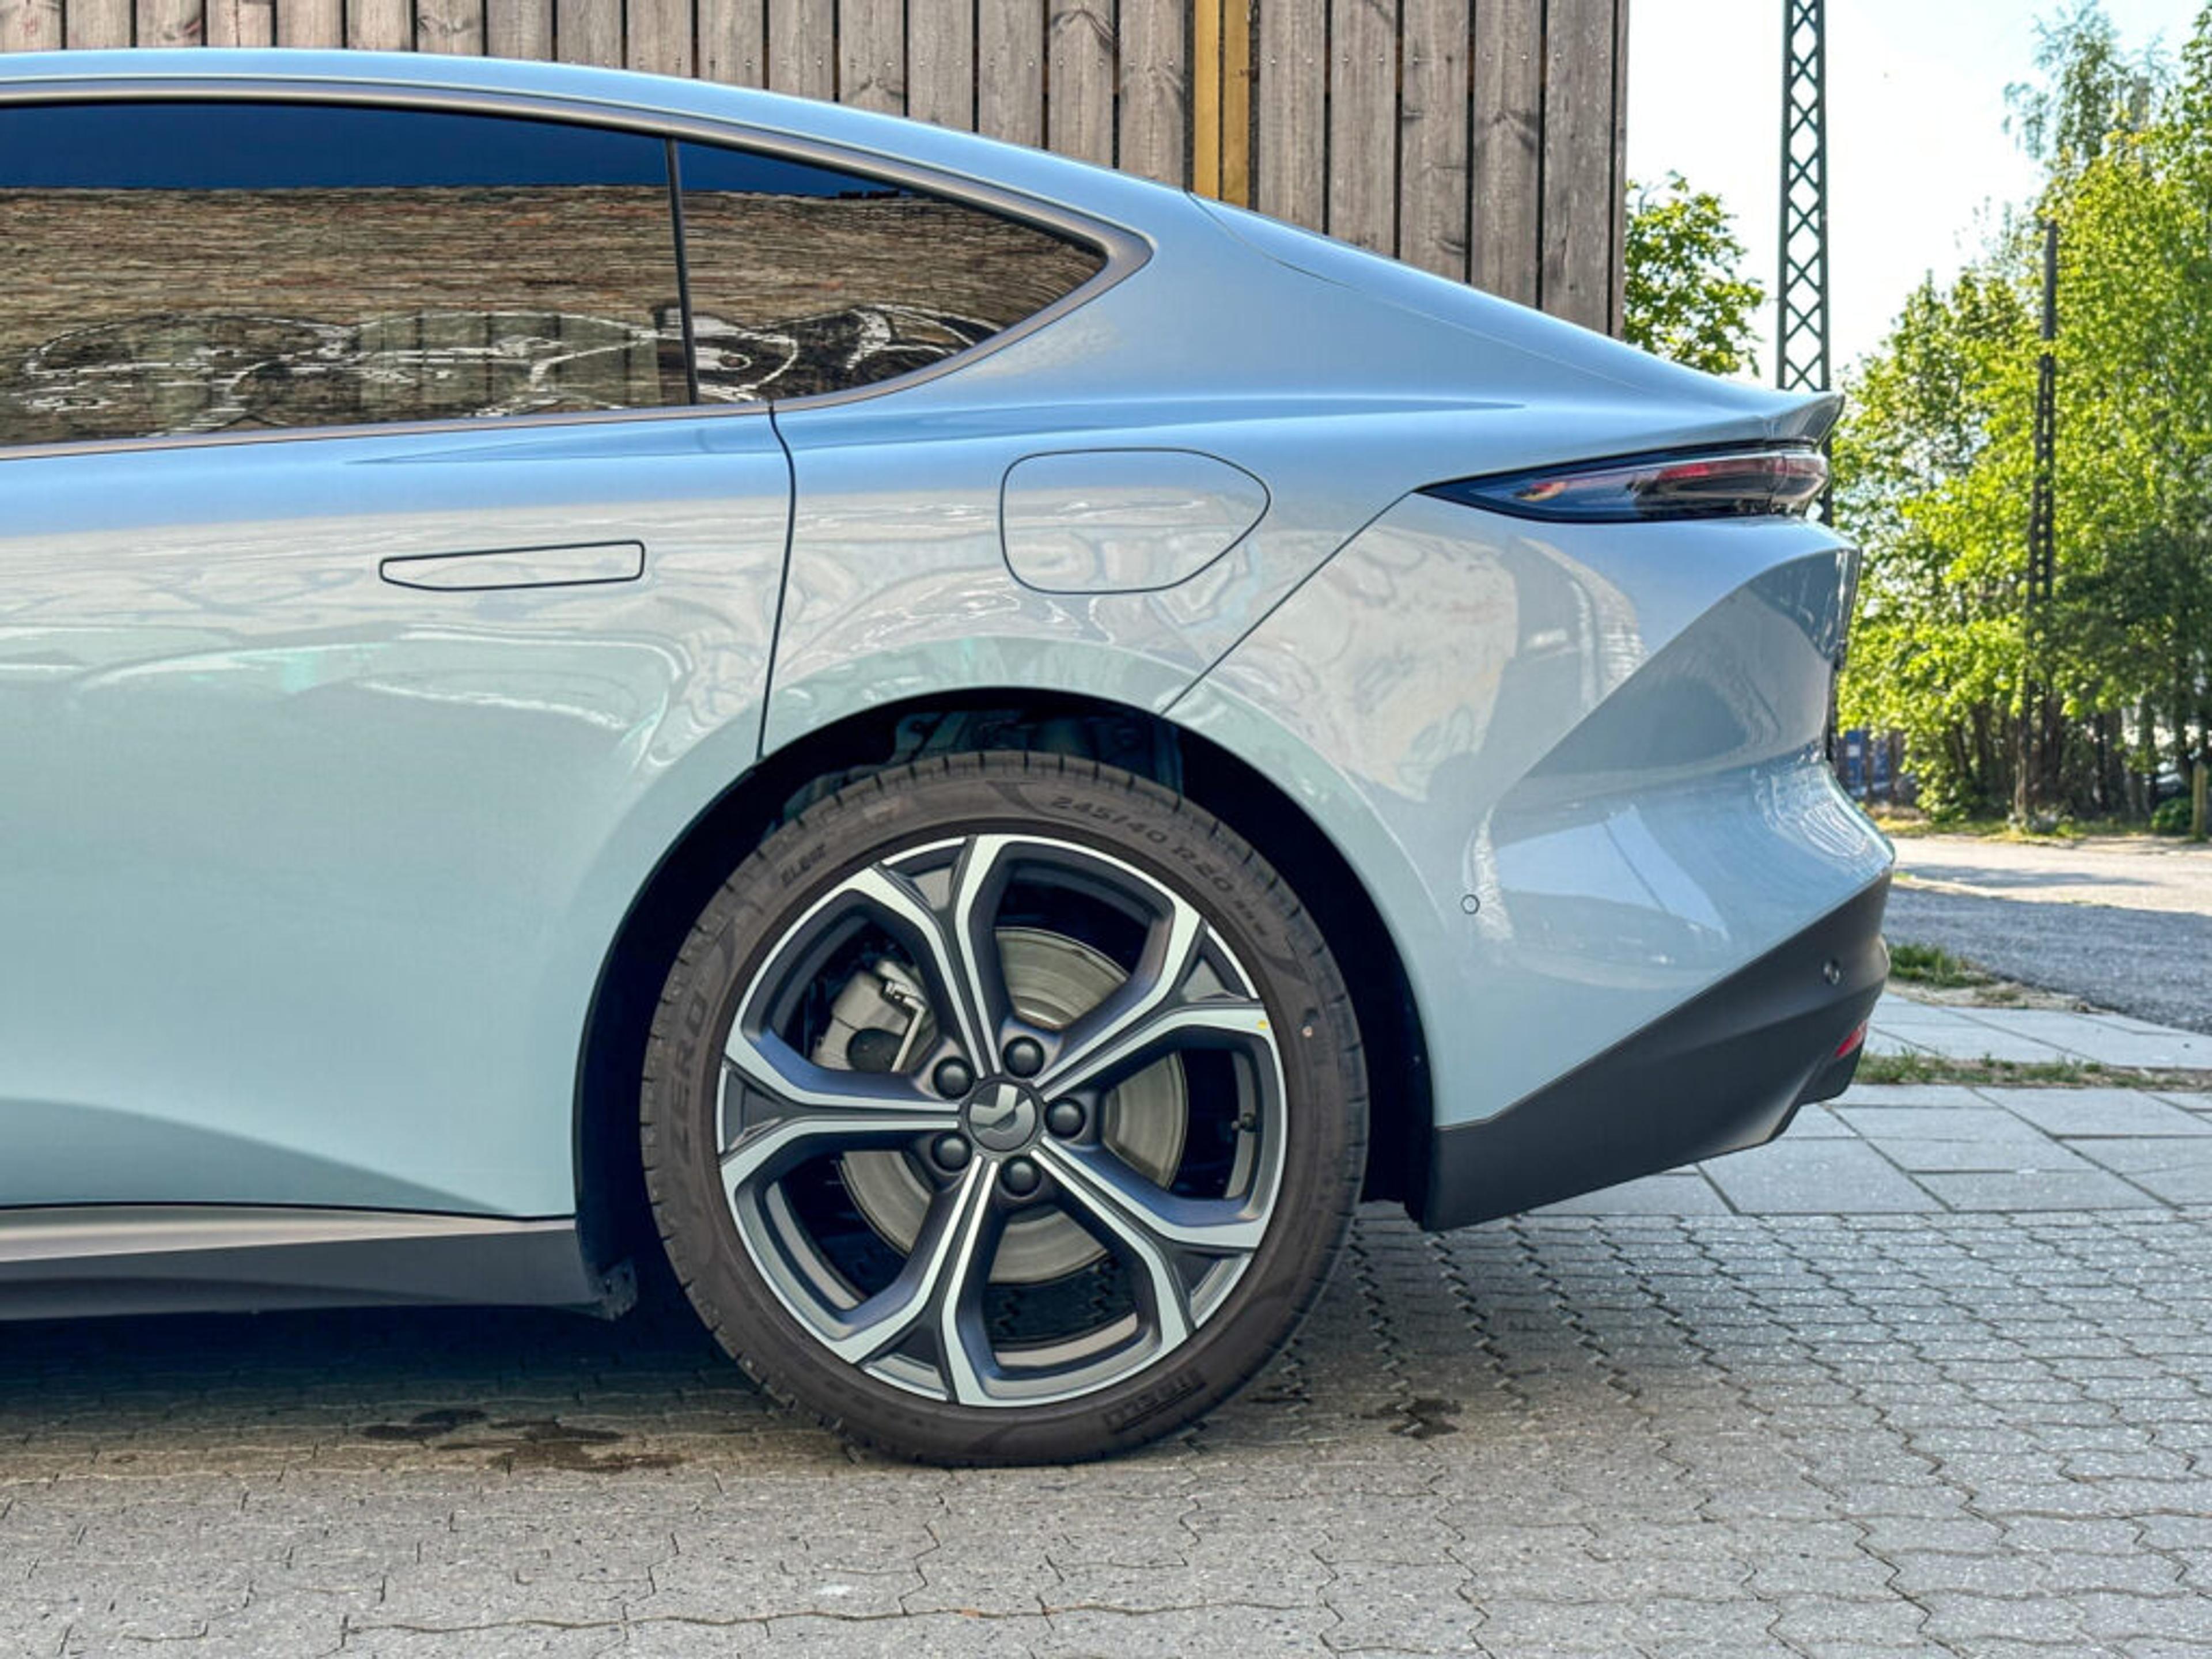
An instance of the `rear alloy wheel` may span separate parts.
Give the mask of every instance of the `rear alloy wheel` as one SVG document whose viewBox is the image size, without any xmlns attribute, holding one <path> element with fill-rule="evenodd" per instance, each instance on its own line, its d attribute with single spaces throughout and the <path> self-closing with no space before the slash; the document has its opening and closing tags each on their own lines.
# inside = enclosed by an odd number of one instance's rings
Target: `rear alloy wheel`
<svg viewBox="0 0 2212 1659">
<path fill-rule="evenodd" d="M 1323 1281 L 1357 1195 L 1364 1152 L 1364 1085 L 1349 1004 L 1328 953 L 1289 890 L 1228 830 L 1182 799 L 1109 768 L 1023 756 L 971 757 L 874 775 L 787 822 L 738 869 L 702 916 L 669 979 L 649 1047 L 641 1115 L 647 1187 L 672 1265 L 716 1337 L 767 1386 L 856 1438 L 900 1454 L 948 1462 L 1061 1462 L 1144 1443 L 1200 1415 L 1248 1378 L 1287 1336 Z"/>
</svg>

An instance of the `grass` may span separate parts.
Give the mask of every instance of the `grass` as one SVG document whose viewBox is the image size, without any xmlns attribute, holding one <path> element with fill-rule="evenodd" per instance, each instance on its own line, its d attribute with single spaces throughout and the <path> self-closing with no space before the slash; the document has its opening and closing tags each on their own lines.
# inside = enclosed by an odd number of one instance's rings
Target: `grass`
<svg viewBox="0 0 2212 1659">
<path fill-rule="evenodd" d="M 1976 988 L 1996 983 L 1994 977 L 1938 946 L 1905 942 L 1892 942 L 1890 976 L 1894 981 L 1944 989 Z"/>
<path fill-rule="evenodd" d="M 2182 1069 L 2139 1069 L 2110 1066 L 2096 1062 L 2023 1062 L 1994 1059 L 1960 1060 L 1927 1054 L 1868 1054 L 1863 1058 L 1854 1080 L 1858 1084 L 1952 1085 L 2063 1088 L 2121 1087 L 2186 1092 L 2212 1092 L 2212 1071 Z"/>
</svg>

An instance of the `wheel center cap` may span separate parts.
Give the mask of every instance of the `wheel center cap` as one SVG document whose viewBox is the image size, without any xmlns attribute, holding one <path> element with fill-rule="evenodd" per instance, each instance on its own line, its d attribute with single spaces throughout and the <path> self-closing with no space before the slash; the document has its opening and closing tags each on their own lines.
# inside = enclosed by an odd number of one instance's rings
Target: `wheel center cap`
<svg viewBox="0 0 2212 1659">
<path fill-rule="evenodd" d="M 969 1097 L 963 1107 L 963 1122 L 970 1139 L 993 1152 L 1007 1152 L 1021 1148 L 1035 1137 L 1041 1120 L 1041 1108 L 1034 1092 L 1016 1081 L 1000 1077 L 981 1083 Z"/>
</svg>

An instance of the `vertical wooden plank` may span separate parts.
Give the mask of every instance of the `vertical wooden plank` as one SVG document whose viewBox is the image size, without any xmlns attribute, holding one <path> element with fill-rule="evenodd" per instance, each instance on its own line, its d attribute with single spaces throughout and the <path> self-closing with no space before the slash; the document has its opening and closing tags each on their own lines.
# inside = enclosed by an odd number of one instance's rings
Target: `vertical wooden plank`
<svg viewBox="0 0 2212 1659">
<path fill-rule="evenodd" d="M 1327 0 L 1260 0 L 1258 80 L 1255 94 L 1259 112 L 1259 148 L 1256 161 L 1257 202 L 1261 212 L 1316 229 L 1327 228 Z"/>
<path fill-rule="evenodd" d="M 1435 273 L 1464 281 L 1468 274 L 1468 68 L 1473 20 L 1469 0 L 1404 0 L 1403 96 L 1399 258 Z"/>
<path fill-rule="evenodd" d="M 1221 194 L 1222 98 L 1224 66 L 1223 47 L 1224 0 L 1193 0 L 1192 56 L 1191 189 L 1201 195 L 1218 198 Z"/>
<path fill-rule="evenodd" d="M 560 61 L 617 67 L 622 64 L 622 0 L 555 0 L 555 46 Z"/>
<path fill-rule="evenodd" d="M 1397 193 L 1397 94 L 1400 9 L 1395 0 L 1331 0 L 1327 226 L 1329 234 L 1387 255 L 1395 251 Z"/>
<path fill-rule="evenodd" d="M 61 48 L 64 40 L 64 19 L 60 0 L 0 0 L 0 52 L 45 51 Z"/>
<path fill-rule="evenodd" d="M 289 47 L 338 47 L 345 44 L 343 0 L 284 0 L 276 11 L 276 44 Z"/>
<path fill-rule="evenodd" d="M 261 47 L 275 44 L 276 15 L 273 0 L 206 0 L 206 44 L 220 47 Z"/>
<path fill-rule="evenodd" d="M 1115 36 L 1112 0 L 1050 0 L 1048 27 L 1047 143 L 1056 152 L 1109 167 L 1115 163 Z"/>
<path fill-rule="evenodd" d="M 1477 0 L 1474 18 L 1474 114 L 1469 210 L 1470 280 L 1480 288 L 1522 303 L 1535 304 L 1539 296 L 1539 268 L 1543 0 Z"/>
<path fill-rule="evenodd" d="M 485 0 L 485 30 L 487 52 L 494 57 L 545 61 L 553 56 L 553 11 L 551 0 Z"/>
<path fill-rule="evenodd" d="M 1006 141 L 1036 146 L 1044 143 L 1043 109 L 1044 21 L 1046 0 L 988 0 L 979 8 L 977 54 L 977 131 Z"/>
<path fill-rule="evenodd" d="M 65 9 L 65 45 L 70 49 L 125 47 L 133 45 L 134 24 L 131 0 L 76 0 Z"/>
<path fill-rule="evenodd" d="M 902 0 L 840 0 L 836 24 L 839 70 L 837 97 L 841 102 L 882 112 L 902 114 L 906 106 L 904 37 L 904 9 Z"/>
<path fill-rule="evenodd" d="M 764 87 L 767 83 L 765 0 L 697 0 L 698 74 L 707 79 L 742 86 Z"/>
<path fill-rule="evenodd" d="M 201 46 L 204 41 L 205 23 L 203 0 L 136 0 L 135 43 L 143 47 L 183 47 Z"/>
<path fill-rule="evenodd" d="M 1612 181 L 1613 17 L 1612 0 L 1550 0 L 1545 35 L 1542 118 L 1542 258 L 1540 294 L 1544 310 L 1593 329 L 1607 328 L 1611 304 Z"/>
<path fill-rule="evenodd" d="M 907 0 L 907 112 L 913 118 L 957 129 L 971 130 L 975 126 L 977 95 L 975 8 L 972 0 Z"/>
<path fill-rule="evenodd" d="M 1609 264 L 1610 295 L 1607 331 L 1618 338 L 1624 333 L 1627 184 L 1626 136 L 1630 0 L 1615 0 L 1612 117 L 1613 130 L 1611 193 L 1613 216 Z"/>
<path fill-rule="evenodd" d="M 777 91 L 826 100 L 836 96 L 836 20 L 835 0 L 771 0 L 769 13 L 769 85 Z"/>
<path fill-rule="evenodd" d="M 404 51 L 411 48 L 414 35 L 412 0 L 346 0 L 345 45 L 352 50 Z"/>
<path fill-rule="evenodd" d="M 485 0 L 415 0 L 415 49 L 422 52 L 451 55 L 484 55 L 486 37 Z"/>
<path fill-rule="evenodd" d="M 629 0 L 622 7 L 624 21 L 624 62 L 628 67 L 641 71 L 688 77 L 694 72 L 693 0 Z"/>
<path fill-rule="evenodd" d="M 1253 0 L 1226 0 L 1223 25 L 1221 90 L 1221 198 L 1240 206 L 1251 206 L 1251 151 Z"/>
<path fill-rule="evenodd" d="M 1188 142 L 1192 71 L 1184 24 L 1187 8 L 1182 0 L 1121 0 L 1119 34 L 1120 78 L 1118 164 L 1127 171 L 1180 188 L 1188 178 Z M 1197 0 L 1200 14 L 1213 9 L 1206 0 Z"/>
</svg>

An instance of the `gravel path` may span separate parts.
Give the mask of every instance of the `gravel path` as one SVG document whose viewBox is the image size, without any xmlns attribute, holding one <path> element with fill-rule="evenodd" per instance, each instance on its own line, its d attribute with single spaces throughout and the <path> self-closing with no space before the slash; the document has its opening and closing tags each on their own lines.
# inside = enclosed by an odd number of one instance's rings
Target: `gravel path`
<svg viewBox="0 0 2212 1659">
<path fill-rule="evenodd" d="M 1891 939 L 1938 945 L 2000 975 L 2042 988 L 2073 994 L 2099 1006 L 2195 1031 L 2212 1033 L 2212 916 L 2171 911 L 1991 897 L 1899 884 L 1893 888 L 1885 930 Z"/>
</svg>

